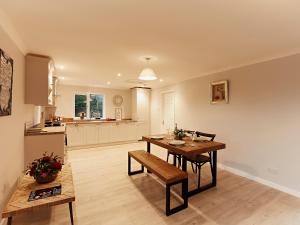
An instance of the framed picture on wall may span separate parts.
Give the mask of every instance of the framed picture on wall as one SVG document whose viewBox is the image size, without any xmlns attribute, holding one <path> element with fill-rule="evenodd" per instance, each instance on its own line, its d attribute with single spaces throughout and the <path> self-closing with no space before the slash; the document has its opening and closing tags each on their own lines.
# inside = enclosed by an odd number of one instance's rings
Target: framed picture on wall
<svg viewBox="0 0 300 225">
<path fill-rule="evenodd" d="M 8 56 L 1 48 L 0 50 L 0 116 L 6 116 L 11 115 L 12 109 L 12 97 L 13 77 L 13 59 Z"/>
<path fill-rule="evenodd" d="M 224 81 L 212 82 L 210 85 L 210 101 L 212 104 L 221 103 L 227 103 L 229 102 L 229 98 L 228 94 L 229 90 L 228 84 L 228 80 L 222 80 Z"/>
<path fill-rule="evenodd" d="M 115 119 L 118 120 L 122 120 L 122 108 L 115 108 Z"/>
</svg>

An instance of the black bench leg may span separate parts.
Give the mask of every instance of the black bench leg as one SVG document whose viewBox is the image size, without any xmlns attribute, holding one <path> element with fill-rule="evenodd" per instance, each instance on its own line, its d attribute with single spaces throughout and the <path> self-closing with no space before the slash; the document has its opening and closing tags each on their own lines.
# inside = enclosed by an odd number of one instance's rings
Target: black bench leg
<svg viewBox="0 0 300 225">
<path fill-rule="evenodd" d="M 166 184 L 166 214 L 167 216 L 171 215 L 170 202 L 170 192 L 171 186 L 168 184 Z"/>
<path fill-rule="evenodd" d="M 133 171 L 131 171 L 131 158 L 129 154 L 128 156 L 128 174 L 129 176 L 141 173 L 145 172 L 144 171 L 144 167 L 145 166 L 141 165 L 141 170 Z"/>
<path fill-rule="evenodd" d="M 167 184 L 166 187 L 166 214 L 167 216 L 171 215 L 188 207 L 188 179 L 187 179 L 182 180 L 182 181 L 171 184 Z M 171 186 L 177 184 L 180 183 L 182 183 L 182 196 L 184 203 L 172 209 L 170 207 L 170 194 Z"/>
<path fill-rule="evenodd" d="M 73 211 L 72 202 L 69 202 L 69 206 L 70 216 L 71 224 L 74 225 Z"/>
<path fill-rule="evenodd" d="M 12 225 L 12 217 L 8 217 L 7 225 Z"/>
</svg>

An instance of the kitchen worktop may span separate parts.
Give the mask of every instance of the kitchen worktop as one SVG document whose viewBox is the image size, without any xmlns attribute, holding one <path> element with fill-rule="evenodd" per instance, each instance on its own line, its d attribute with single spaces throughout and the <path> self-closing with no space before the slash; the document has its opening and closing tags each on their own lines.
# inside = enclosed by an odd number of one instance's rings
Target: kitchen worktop
<svg viewBox="0 0 300 225">
<path fill-rule="evenodd" d="M 60 134 L 64 134 L 66 129 L 67 128 L 63 125 L 64 126 L 51 127 L 47 127 L 43 128 L 40 132 L 30 133 L 32 132 L 25 132 L 25 136 L 43 135 L 47 135 Z"/>
<path fill-rule="evenodd" d="M 88 120 L 75 120 L 71 122 L 66 122 L 66 124 L 96 124 L 94 123 L 99 124 L 116 123 L 128 123 L 137 122 L 134 120 L 90 120 L 86 119 Z"/>
</svg>

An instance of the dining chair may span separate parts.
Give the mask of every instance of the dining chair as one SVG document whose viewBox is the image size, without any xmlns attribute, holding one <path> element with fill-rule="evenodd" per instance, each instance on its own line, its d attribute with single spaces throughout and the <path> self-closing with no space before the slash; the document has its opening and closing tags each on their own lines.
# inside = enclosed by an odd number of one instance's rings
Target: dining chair
<svg viewBox="0 0 300 225">
<path fill-rule="evenodd" d="M 210 163 L 211 173 L 211 174 L 213 173 L 212 169 L 213 169 L 212 161 L 211 152 L 209 152 L 208 155 L 203 154 L 197 155 L 191 157 L 187 157 L 187 161 L 191 162 L 192 169 L 194 173 L 198 173 L 198 188 L 200 188 L 201 172 L 201 167 L 207 163 Z M 204 132 L 195 131 L 191 131 L 187 130 L 184 132 L 192 134 L 195 133 L 196 133 L 197 137 L 206 137 L 208 141 L 214 141 L 216 134 L 202 133 Z M 195 164 L 195 168 L 194 170 L 194 166 Z"/>
<path fill-rule="evenodd" d="M 178 168 L 182 167 L 181 166 L 181 164 L 182 156 L 180 154 L 176 154 L 176 153 L 170 150 L 168 150 L 167 156 L 167 160 L 165 161 L 169 162 L 169 157 L 171 154 L 174 158 L 173 159 L 173 165 L 176 166 L 177 166 L 177 160 L 178 162 Z"/>
</svg>

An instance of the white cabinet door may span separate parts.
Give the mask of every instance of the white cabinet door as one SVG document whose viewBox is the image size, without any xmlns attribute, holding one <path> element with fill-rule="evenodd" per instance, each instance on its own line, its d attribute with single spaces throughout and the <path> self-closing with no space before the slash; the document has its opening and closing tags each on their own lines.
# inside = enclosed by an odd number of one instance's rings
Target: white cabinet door
<svg viewBox="0 0 300 225">
<path fill-rule="evenodd" d="M 70 124 L 72 125 L 67 125 L 66 129 L 67 137 L 68 146 L 72 147 L 73 146 L 77 146 L 84 145 L 85 143 L 85 132 L 84 127 L 83 127 L 80 125 L 75 126 L 77 125 Z"/>
<path fill-rule="evenodd" d="M 128 141 L 137 140 L 137 128 L 136 123 L 126 123 L 125 125 L 124 123 L 124 127 L 125 133 L 124 131 L 125 136 L 125 140 Z"/>
<path fill-rule="evenodd" d="M 122 133 L 122 125 L 119 123 L 115 123 L 110 127 L 112 127 L 111 134 L 111 142 L 118 142 L 123 140 Z"/>
<path fill-rule="evenodd" d="M 149 135 L 149 124 L 145 122 L 138 122 L 137 125 L 137 134 L 136 138 L 139 140 L 142 139 L 142 136 Z"/>
<path fill-rule="evenodd" d="M 99 137 L 98 133 L 99 133 L 98 125 L 94 124 L 85 124 L 84 126 L 85 138 L 86 136 L 85 140 L 85 144 L 88 145 L 98 144 L 98 135 Z"/>
<path fill-rule="evenodd" d="M 101 124 L 99 125 L 98 142 L 101 143 L 107 143 L 111 142 L 112 139 L 111 136 L 112 127 L 111 124 Z"/>
</svg>

